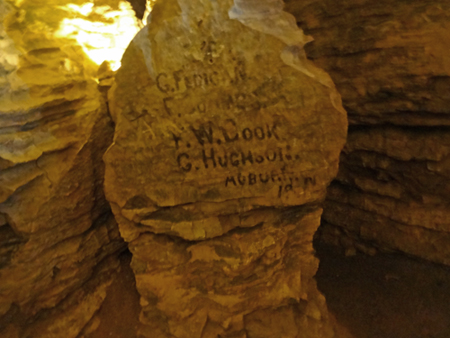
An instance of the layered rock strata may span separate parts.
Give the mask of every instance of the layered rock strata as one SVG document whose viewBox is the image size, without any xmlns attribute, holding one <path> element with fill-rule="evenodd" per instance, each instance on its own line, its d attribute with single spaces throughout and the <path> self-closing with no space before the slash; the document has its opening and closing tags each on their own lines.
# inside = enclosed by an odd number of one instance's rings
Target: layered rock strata
<svg viewBox="0 0 450 338">
<path fill-rule="evenodd" d="M 142 305 L 140 334 L 146 337 L 198 338 L 217 337 L 336 337 L 337 333 L 313 278 L 318 265 L 312 249 L 312 238 L 319 224 L 326 187 L 337 172 L 338 155 L 345 141 L 347 120 L 339 96 L 328 76 L 305 59 L 303 45 L 310 40 L 297 28 L 294 18 L 282 10 L 282 1 L 239 1 L 174 0 L 156 2 L 150 22 L 134 39 L 125 54 L 111 94 L 111 111 L 116 124 L 114 142 L 105 155 L 106 168 L 105 189 L 121 231 L 133 255 L 132 264 Z"/>
<path fill-rule="evenodd" d="M 308 33 L 314 36 L 315 41 L 307 46 L 308 56 L 329 72 L 343 98 L 344 105 L 349 115 L 350 124 L 348 141 L 341 158 L 340 171 L 337 178 L 330 187 L 324 214 L 323 239 L 343 245 L 351 252 L 356 248 L 371 253 L 378 249 L 399 251 L 444 264 L 450 264 L 450 150 L 449 146 L 450 124 L 450 59 L 448 55 L 448 41 L 450 37 L 450 5 L 444 1 L 371 1 L 349 0 L 343 1 L 311 0 L 301 2 L 287 1 L 287 9 L 295 15 L 300 26 Z"/>
<path fill-rule="evenodd" d="M 89 322 L 101 304 L 112 269 L 117 268 L 117 260 L 107 258 L 124 247 L 116 223 L 105 200 L 102 187 L 104 170 L 101 158 L 106 148 L 112 141 L 113 127 L 96 84 L 88 70 L 91 66 L 75 40 L 54 38 L 55 33 L 63 17 L 58 9 L 62 2 L 54 3 L 24 0 L 17 3 L 0 1 L 0 259 L 0 337 L 76 337 Z"/>
</svg>

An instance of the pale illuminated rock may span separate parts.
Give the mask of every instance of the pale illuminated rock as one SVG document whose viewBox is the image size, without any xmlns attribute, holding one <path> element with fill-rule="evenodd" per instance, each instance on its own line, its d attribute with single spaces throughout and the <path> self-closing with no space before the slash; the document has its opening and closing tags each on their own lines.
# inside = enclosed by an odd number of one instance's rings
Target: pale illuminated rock
<svg viewBox="0 0 450 338">
<path fill-rule="evenodd" d="M 104 1 L 90 2 L 86 2 L 82 4 L 68 3 L 55 7 L 63 13 L 60 14 L 62 19 L 59 25 L 59 29 L 55 33 L 55 37 L 66 39 L 68 38 L 76 40 L 86 54 L 98 65 L 102 64 L 105 60 L 109 62 L 113 70 L 117 70 L 120 66 L 120 60 L 127 46 L 142 25 L 137 19 L 133 10 L 129 2 L 116 0 L 112 1 Z"/>
<path fill-rule="evenodd" d="M 133 254 L 133 267 L 141 297 L 143 327 L 141 333 L 149 337 L 205 338 L 212 337 L 333 337 L 335 333 L 322 296 L 317 290 L 313 279 L 317 266 L 312 247 L 312 237 L 320 222 L 321 207 L 327 185 L 337 172 L 338 156 L 346 137 L 346 115 L 341 106 L 340 98 L 327 74 L 306 60 L 302 46 L 310 40 L 296 27 L 294 18 L 283 12 L 278 1 L 251 2 L 180 0 L 158 2 L 152 11 L 150 24 L 137 35 L 126 52 L 111 94 L 111 107 L 116 126 L 114 142 L 105 155 L 106 168 L 105 189 L 121 231 Z"/>
</svg>

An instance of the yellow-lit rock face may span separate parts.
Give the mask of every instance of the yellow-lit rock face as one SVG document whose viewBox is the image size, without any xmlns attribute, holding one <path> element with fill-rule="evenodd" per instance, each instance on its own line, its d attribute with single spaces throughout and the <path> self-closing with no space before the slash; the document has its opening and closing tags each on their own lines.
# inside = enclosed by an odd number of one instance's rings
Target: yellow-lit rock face
<svg viewBox="0 0 450 338">
<path fill-rule="evenodd" d="M 106 169 L 105 190 L 123 235 L 134 255 L 133 266 L 141 295 L 143 334 L 149 337 L 205 338 L 214 337 L 298 337 L 329 337 L 334 335 L 323 299 L 317 291 L 313 278 L 317 265 L 312 248 L 312 235 L 318 227 L 325 190 L 337 170 L 338 156 L 346 138 L 346 116 L 337 93 L 329 77 L 306 60 L 302 47 L 308 40 L 297 27 L 294 18 L 283 12 L 279 2 L 186 1 L 159 1 L 151 14 L 151 22 L 135 38 L 125 54 L 111 94 L 111 107 L 116 126 L 114 142 L 105 155 Z"/>
<path fill-rule="evenodd" d="M 122 247 L 122 242 L 102 190 L 103 168 L 101 157 L 112 139 L 112 125 L 92 74 L 94 65 L 84 54 L 74 39 L 59 39 L 54 36 L 63 17 L 58 9 L 62 2 L 24 1 L 15 3 L 0 1 L 0 261 L 0 317 L 8 318 L 6 327 L 2 324 L 0 337 L 18 336 L 49 337 L 76 337 L 101 305 L 108 282 L 107 271 L 118 266 L 114 259 L 102 268 L 97 268 L 99 263 Z M 18 317 L 28 320 L 53 307 L 46 320 L 35 320 L 31 326 L 22 325 L 14 319 Z"/>
</svg>

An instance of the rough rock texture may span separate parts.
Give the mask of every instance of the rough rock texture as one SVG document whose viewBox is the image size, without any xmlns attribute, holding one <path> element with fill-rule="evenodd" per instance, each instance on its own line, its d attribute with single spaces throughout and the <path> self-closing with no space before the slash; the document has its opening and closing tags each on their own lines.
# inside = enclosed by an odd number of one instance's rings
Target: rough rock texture
<svg viewBox="0 0 450 338">
<path fill-rule="evenodd" d="M 242 1 L 171 0 L 157 2 L 151 15 L 151 22 L 135 38 L 125 54 L 112 91 L 111 108 L 116 124 L 114 142 L 105 155 L 106 168 L 105 189 L 121 231 L 133 254 L 132 264 L 143 309 L 141 316 L 142 334 L 147 337 L 205 338 L 226 337 L 334 337 L 336 333 L 328 314 L 323 296 L 318 292 L 313 277 L 318 266 L 312 247 L 312 238 L 320 222 L 321 206 L 327 186 L 337 171 L 338 155 L 345 141 L 347 120 L 339 96 L 328 76 L 306 60 L 302 47 L 308 40 L 297 27 L 293 17 L 282 11 L 282 3 L 278 1 Z"/>
<path fill-rule="evenodd" d="M 373 253 L 375 248 L 386 250 L 398 250 L 437 262 L 450 264 L 450 62 L 448 51 L 448 42 L 450 38 L 450 4 L 446 1 L 415 1 L 317 0 L 299 1 L 289 0 L 286 8 L 295 15 L 301 27 L 316 40 L 307 46 L 307 55 L 329 72 L 343 98 L 344 105 L 349 115 L 350 124 L 348 141 L 341 158 L 340 171 L 330 189 L 324 213 L 323 238 L 328 241 L 339 242 L 351 250 L 356 248 Z"/>
<path fill-rule="evenodd" d="M 113 127 L 95 82 L 88 72 L 88 61 L 74 40 L 53 38 L 62 17 L 57 7 L 61 2 L 26 0 L 17 3 L 0 1 L 0 263 L 0 337 L 76 337 L 92 317 L 101 304 L 108 281 L 109 271 L 117 266 L 116 260 L 106 258 L 123 247 L 116 224 L 104 196 L 102 186 L 104 171 L 101 159 L 106 148 L 112 141 Z"/>
</svg>

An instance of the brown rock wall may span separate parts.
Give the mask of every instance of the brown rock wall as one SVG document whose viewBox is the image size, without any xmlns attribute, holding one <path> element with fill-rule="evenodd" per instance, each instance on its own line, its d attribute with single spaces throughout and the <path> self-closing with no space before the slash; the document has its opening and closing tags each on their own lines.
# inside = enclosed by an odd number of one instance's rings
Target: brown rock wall
<svg viewBox="0 0 450 338">
<path fill-rule="evenodd" d="M 324 213 L 323 239 L 345 246 L 351 252 L 355 247 L 370 253 L 376 248 L 384 250 L 396 250 L 449 265 L 450 256 L 448 249 L 450 225 L 448 216 L 449 204 L 449 168 L 450 59 L 448 55 L 448 43 L 450 36 L 450 7 L 446 1 L 363 1 L 357 0 L 335 1 L 320 0 L 303 2 L 287 1 L 287 8 L 295 15 L 300 26 L 316 40 L 305 47 L 309 57 L 329 72 L 342 96 L 344 106 L 348 112 L 350 125 L 347 143 L 341 156 L 340 169 L 337 179 L 330 187 Z"/>
<path fill-rule="evenodd" d="M 286 0 L 287 10 L 295 15 L 300 26 L 308 33 L 312 35 L 315 41 L 306 47 L 308 56 L 328 71 L 338 87 L 348 112 L 351 124 L 367 124 L 388 123 L 404 125 L 435 126 L 448 125 L 449 99 L 448 93 L 450 66 L 450 60 L 446 55 L 449 26 L 450 6 L 444 1 L 381 1 L 373 2 L 364 0 L 318 1 L 312 0 L 299 2 Z"/>
</svg>

